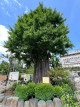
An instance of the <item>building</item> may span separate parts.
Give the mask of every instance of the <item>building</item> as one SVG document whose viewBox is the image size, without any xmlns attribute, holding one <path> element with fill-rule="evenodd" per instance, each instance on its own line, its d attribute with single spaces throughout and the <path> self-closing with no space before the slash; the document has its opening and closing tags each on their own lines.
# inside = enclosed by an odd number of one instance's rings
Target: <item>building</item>
<svg viewBox="0 0 80 107">
<path fill-rule="evenodd" d="M 78 49 L 78 50 L 65 55 L 60 57 L 60 61 L 62 65 L 62 67 L 80 67 L 80 49 Z"/>
</svg>

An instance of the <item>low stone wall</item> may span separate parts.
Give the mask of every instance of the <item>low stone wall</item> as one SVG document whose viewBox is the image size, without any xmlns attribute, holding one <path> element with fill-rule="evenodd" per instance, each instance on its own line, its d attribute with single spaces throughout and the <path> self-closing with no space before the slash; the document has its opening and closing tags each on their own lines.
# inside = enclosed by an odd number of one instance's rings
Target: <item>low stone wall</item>
<svg viewBox="0 0 80 107">
<path fill-rule="evenodd" d="M 31 99 L 28 101 L 21 100 L 17 97 L 13 97 L 7 96 L 5 98 L 3 93 L 1 96 L 0 94 L 0 107 L 61 107 L 61 102 L 59 98 L 54 98 L 52 102 L 52 100 L 43 101 L 43 100 L 34 99 L 36 98 Z"/>
<path fill-rule="evenodd" d="M 6 80 L 7 76 L 5 75 L 0 75 L 0 80 Z"/>
<path fill-rule="evenodd" d="M 5 81 L 7 78 L 7 76 L 5 75 L 0 75 L 0 85 L 5 85 Z"/>
</svg>

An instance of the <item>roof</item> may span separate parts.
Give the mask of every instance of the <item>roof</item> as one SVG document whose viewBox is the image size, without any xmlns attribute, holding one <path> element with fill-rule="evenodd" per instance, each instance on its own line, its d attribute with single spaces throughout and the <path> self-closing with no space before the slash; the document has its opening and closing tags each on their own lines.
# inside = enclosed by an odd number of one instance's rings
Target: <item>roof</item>
<svg viewBox="0 0 80 107">
<path fill-rule="evenodd" d="M 64 56 L 60 56 L 63 57 L 75 55 L 79 55 L 80 53 L 80 49 L 79 49 L 76 51 L 72 52 L 68 54 L 65 54 Z"/>
</svg>

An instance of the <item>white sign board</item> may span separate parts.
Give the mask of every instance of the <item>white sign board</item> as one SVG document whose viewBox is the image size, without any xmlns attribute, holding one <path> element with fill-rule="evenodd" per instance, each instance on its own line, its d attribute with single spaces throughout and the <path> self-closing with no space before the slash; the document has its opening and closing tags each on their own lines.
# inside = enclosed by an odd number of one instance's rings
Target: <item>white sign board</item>
<svg viewBox="0 0 80 107">
<path fill-rule="evenodd" d="M 26 81 L 32 80 L 33 76 L 33 74 L 26 74 L 24 78 L 24 82 L 26 78 Z"/>
<path fill-rule="evenodd" d="M 18 80 L 19 76 L 19 72 L 10 72 L 9 76 L 9 80 Z"/>
</svg>

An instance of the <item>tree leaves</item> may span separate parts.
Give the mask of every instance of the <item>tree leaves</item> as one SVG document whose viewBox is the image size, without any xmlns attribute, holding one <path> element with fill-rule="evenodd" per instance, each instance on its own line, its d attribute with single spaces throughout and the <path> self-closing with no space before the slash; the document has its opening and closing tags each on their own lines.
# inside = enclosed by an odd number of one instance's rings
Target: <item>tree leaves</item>
<svg viewBox="0 0 80 107">
<path fill-rule="evenodd" d="M 43 6 L 44 5 L 40 3 L 38 7 L 33 11 L 32 9 L 29 14 L 24 14 L 23 16 L 19 17 L 18 16 L 18 20 L 12 29 L 10 26 L 10 33 L 9 31 L 10 37 L 9 36 L 8 40 L 5 45 L 8 49 L 10 51 L 13 53 L 15 53 L 16 57 L 19 58 L 24 59 L 26 63 L 32 62 L 37 60 L 44 59 L 51 53 L 65 54 L 67 52 L 66 50 L 73 47 L 72 43 L 71 42 L 67 36 L 67 35 L 69 32 L 68 26 L 67 25 L 66 27 L 64 23 L 66 19 L 62 17 L 62 14 L 55 9 L 54 8 L 54 12 L 51 8 L 47 8 Z M 22 52 L 26 54 L 21 55 Z M 49 51 L 49 53 L 47 53 L 47 51 L 48 49 Z"/>
</svg>

